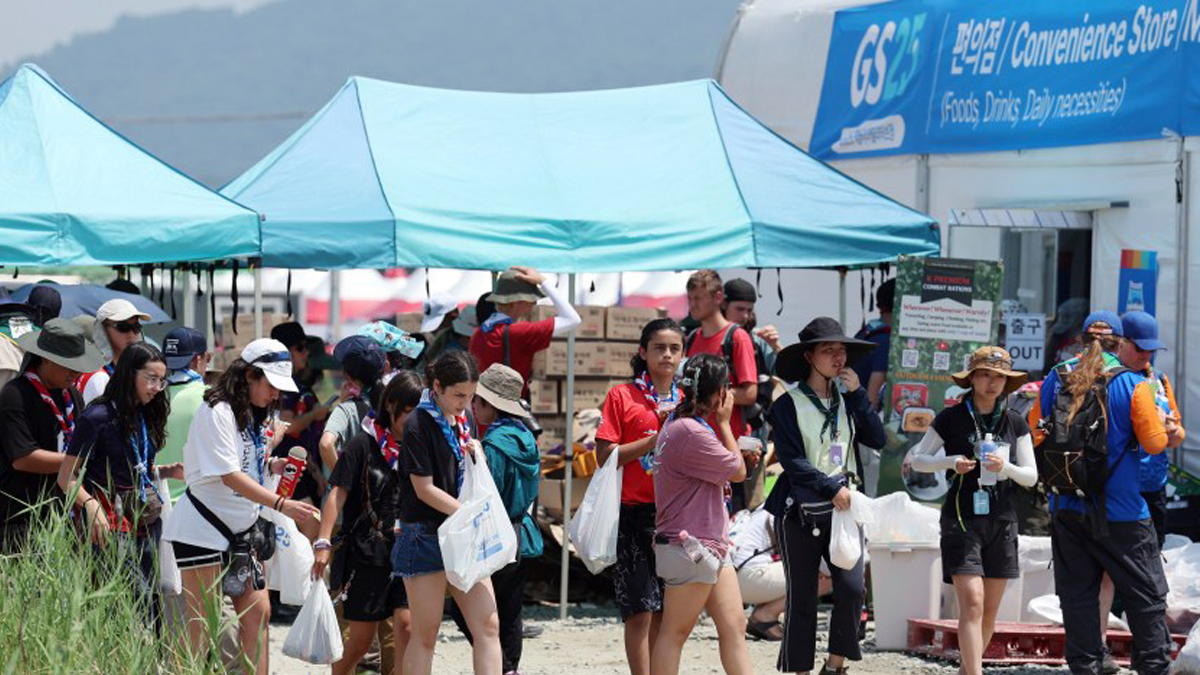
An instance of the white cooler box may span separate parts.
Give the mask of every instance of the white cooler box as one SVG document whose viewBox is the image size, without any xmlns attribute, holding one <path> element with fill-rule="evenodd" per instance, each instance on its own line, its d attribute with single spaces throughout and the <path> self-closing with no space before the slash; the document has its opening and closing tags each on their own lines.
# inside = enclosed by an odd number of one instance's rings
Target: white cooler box
<svg viewBox="0 0 1200 675">
<path fill-rule="evenodd" d="M 875 641 L 877 648 L 887 650 L 904 650 L 907 646 L 907 620 L 916 618 L 925 619 L 936 619 L 940 617 L 942 593 L 940 545 L 936 542 L 902 543 L 878 543 L 868 542 L 867 547 L 870 557 L 875 627 Z"/>
</svg>

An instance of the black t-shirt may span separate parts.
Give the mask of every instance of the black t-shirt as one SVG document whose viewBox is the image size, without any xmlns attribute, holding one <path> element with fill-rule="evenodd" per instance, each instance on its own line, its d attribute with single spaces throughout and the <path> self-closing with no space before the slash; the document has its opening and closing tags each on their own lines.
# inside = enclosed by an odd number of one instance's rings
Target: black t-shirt
<svg viewBox="0 0 1200 675">
<path fill-rule="evenodd" d="M 400 481 L 399 517 L 404 523 L 422 523 L 435 527 L 441 524 L 448 516 L 419 500 L 410 476 L 430 476 L 434 485 L 457 499 L 459 463 L 439 425 L 427 411 L 418 409 L 407 419 L 401 444 L 400 459 L 401 476 Z"/>
<path fill-rule="evenodd" d="M 25 376 L 18 376 L 0 389 L 0 523 L 22 523 L 28 519 L 28 514 L 18 514 L 26 505 L 37 502 L 46 491 L 57 498 L 62 496 L 56 485 L 57 474 L 35 474 L 13 469 L 13 462 L 37 450 L 59 451 L 59 438 L 62 428 L 50 407 L 42 399 L 30 381 Z M 83 408 L 81 397 L 73 387 L 65 391 L 73 399 L 76 421 Z M 63 390 L 51 390 L 50 394 L 65 417 L 66 412 Z"/>
<path fill-rule="evenodd" d="M 117 491 L 138 490 L 140 481 L 136 468 L 140 461 L 139 454 L 143 452 L 139 430 L 133 439 L 123 435 L 117 421 L 115 409 L 108 403 L 92 403 L 77 420 L 71 442 L 64 452 L 69 455 L 79 456 L 81 462 L 87 461 L 84 477 L 85 486 L 90 491 L 97 488 L 110 495 Z M 147 471 L 152 471 L 157 450 L 151 443 L 148 449 Z"/>
<path fill-rule="evenodd" d="M 942 521 L 956 523 L 974 516 L 974 494 L 980 487 L 978 482 L 982 463 L 975 455 L 975 446 L 989 430 L 994 428 L 993 437 L 997 443 L 1007 443 L 1010 448 L 1008 461 L 1015 461 L 1016 439 L 1031 432 L 1026 420 L 1013 411 L 1005 409 L 1002 419 L 997 417 L 997 410 L 990 415 L 979 415 L 978 429 L 968 404 L 960 403 L 943 410 L 937 415 L 932 426 L 943 441 L 945 456 L 959 455 L 977 459 L 977 465 L 969 473 L 960 475 L 952 470 L 947 471 L 951 486 L 942 507 Z M 1011 480 L 997 480 L 996 486 L 985 488 L 990 494 L 989 517 L 1015 522 L 1016 518 L 1011 496 L 1013 485 Z"/>
<path fill-rule="evenodd" d="M 329 480 L 330 484 L 347 491 L 342 520 L 342 535 L 349 535 L 357 557 L 362 560 L 386 564 L 394 536 L 392 527 L 397 516 L 397 504 L 399 493 L 399 472 L 388 467 L 374 438 L 364 431 L 356 435 L 346 444 Z M 371 514 L 366 512 L 364 501 L 369 501 Z"/>
</svg>

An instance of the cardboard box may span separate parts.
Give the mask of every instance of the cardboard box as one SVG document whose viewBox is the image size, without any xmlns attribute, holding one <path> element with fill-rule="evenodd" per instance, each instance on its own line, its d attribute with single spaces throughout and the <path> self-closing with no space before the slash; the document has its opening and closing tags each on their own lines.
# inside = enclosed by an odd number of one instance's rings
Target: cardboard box
<svg viewBox="0 0 1200 675">
<path fill-rule="evenodd" d="M 620 380 L 601 379 L 603 380 L 576 380 L 575 385 L 574 410 L 578 411 L 592 408 L 601 408 L 609 390 L 624 382 Z M 560 397 L 559 404 L 561 410 L 566 411 L 566 396 L 568 388 L 564 382 L 560 388 Z"/>
<path fill-rule="evenodd" d="M 638 353 L 639 346 L 637 343 L 615 342 L 609 342 L 604 344 L 607 354 L 607 375 L 611 377 L 632 377 L 631 359 Z"/>
<path fill-rule="evenodd" d="M 575 329 L 577 339 L 603 340 L 605 336 L 606 307 L 600 306 L 576 306 L 575 308 L 581 317 L 583 323 Z M 539 321 L 557 316 L 557 310 L 551 305 L 537 305 L 531 317 L 531 321 Z M 565 336 L 557 339 L 566 340 Z"/>
<path fill-rule="evenodd" d="M 563 513 L 563 505 L 565 501 L 565 489 L 566 481 L 562 479 L 548 479 L 542 476 L 539 482 L 538 502 L 546 511 L 551 518 L 561 520 Z M 572 514 L 576 513 L 581 504 L 591 479 L 590 477 L 579 478 L 575 476 L 572 480 L 572 492 L 571 496 Z"/>
<path fill-rule="evenodd" d="M 537 421 L 543 430 L 538 439 L 538 446 L 540 451 L 544 454 L 556 446 L 564 442 L 565 438 L 565 431 L 566 423 L 565 416 L 560 414 L 538 416 Z"/>
<path fill-rule="evenodd" d="M 235 349 L 239 351 L 256 339 L 254 313 L 237 315 L 237 334 L 233 333 L 233 321 L 228 317 L 222 318 L 222 339 L 225 347 Z M 271 331 L 278 323 L 283 323 L 286 319 L 285 315 L 274 313 L 264 312 L 262 316 L 263 324 L 263 337 L 269 337 Z"/>
<path fill-rule="evenodd" d="M 656 308 L 636 307 L 608 307 L 606 314 L 605 338 L 611 340 L 636 341 L 640 340 L 642 330 L 646 323 L 666 315 L 664 311 Z"/>
<path fill-rule="evenodd" d="M 607 347 L 605 343 L 576 341 L 576 377 L 607 377 L 610 373 Z M 556 341 L 548 348 L 537 353 L 534 357 L 531 378 L 533 380 L 567 376 L 567 343 Z"/>
<path fill-rule="evenodd" d="M 531 408 L 534 415 L 542 415 L 547 414 L 554 415 L 559 413 L 559 382 L 555 380 L 532 380 L 529 384 L 529 395 Z"/>
<path fill-rule="evenodd" d="M 424 316 L 419 312 L 410 312 L 408 313 L 397 313 L 396 318 L 395 325 L 399 328 L 409 333 L 419 333 L 420 325 Z"/>
</svg>

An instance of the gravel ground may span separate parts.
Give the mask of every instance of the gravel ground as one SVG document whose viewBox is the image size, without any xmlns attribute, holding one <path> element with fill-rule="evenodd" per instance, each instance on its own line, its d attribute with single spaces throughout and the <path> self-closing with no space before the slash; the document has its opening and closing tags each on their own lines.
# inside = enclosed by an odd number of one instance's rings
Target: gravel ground
<svg viewBox="0 0 1200 675">
<path fill-rule="evenodd" d="M 628 671 L 625 662 L 620 621 L 613 608 L 585 604 L 572 607 L 571 618 L 565 622 L 557 621 L 557 607 L 526 607 L 526 620 L 542 626 L 546 631 L 539 638 L 525 641 L 521 670 L 522 675 L 625 675 Z M 957 671 L 957 665 L 894 652 L 878 652 L 874 650 L 872 633 L 869 627 L 863 661 L 850 665 L 853 674 L 892 675 L 901 673 L 919 675 L 954 675 Z M 720 663 L 716 632 L 711 622 L 702 619 L 684 650 L 681 673 L 688 675 L 723 673 Z M 439 675 L 471 675 L 470 647 L 451 622 L 445 622 L 443 626 L 433 670 Z M 283 675 L 305 675 L 330 672 L 327 667 L 312 666 L 283 656 L 280 650 L 286 631 L 286 626 L 272 626 L 272 673 Z M 775 673 L 776 644 L 750 640 L 748 644 L 755 673 Z M 988 667 L 988 675 L 1047 675 L 1068 673 L 1065 667 L 1032 666 L 1028 667 Z M 821 609 L 821 628 L 827 623 L 829 607 Z M 818 645 L 824 644 L 824 635 L 819 635 Z"/>
</svg>

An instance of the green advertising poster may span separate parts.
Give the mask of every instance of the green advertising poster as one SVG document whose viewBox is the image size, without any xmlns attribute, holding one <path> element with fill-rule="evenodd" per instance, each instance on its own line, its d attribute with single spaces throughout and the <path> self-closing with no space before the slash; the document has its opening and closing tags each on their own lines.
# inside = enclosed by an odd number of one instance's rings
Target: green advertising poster
<svg viewBox="0 0 1200 675">
<path fill-rule="evenodd" d="M 997 343 L 1003 271 L 999 262 L 933 258 L 901 257 L 896 278 L 896 318 L 891 337 L 884 417 L 889 440 L 883 451 L 877 492 L 878 496 L 905 489 L 916 501 L 939 502 L 950 487 L 943 473 L 919 473 L 908 470 L 911 450 L 917 446 L 938 412 L 955 403 L 964 391 L 953 382 L 951 375 L 964 369 L 971 353 L 981 346 Z"/>
</svg>

